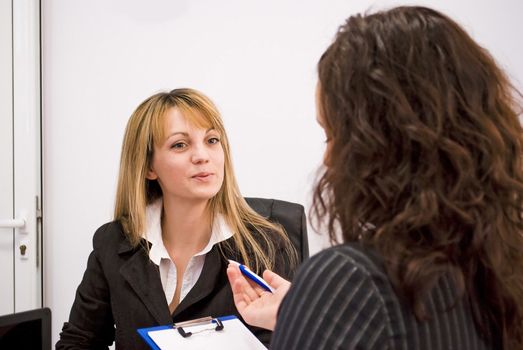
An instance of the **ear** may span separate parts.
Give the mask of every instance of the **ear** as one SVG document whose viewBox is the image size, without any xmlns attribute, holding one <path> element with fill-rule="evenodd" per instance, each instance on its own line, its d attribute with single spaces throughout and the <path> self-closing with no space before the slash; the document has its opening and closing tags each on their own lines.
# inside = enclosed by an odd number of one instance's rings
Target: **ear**
<svg viewBox="0 0 523 350">
<path fill-rule="evenodd" d="M 148 172 L 147 170 L 146 178 L 149 180 L 154 180 L 158 179 L 158 177 L 155 171 L 151 168 L 149 168 Z"/>
</svg>

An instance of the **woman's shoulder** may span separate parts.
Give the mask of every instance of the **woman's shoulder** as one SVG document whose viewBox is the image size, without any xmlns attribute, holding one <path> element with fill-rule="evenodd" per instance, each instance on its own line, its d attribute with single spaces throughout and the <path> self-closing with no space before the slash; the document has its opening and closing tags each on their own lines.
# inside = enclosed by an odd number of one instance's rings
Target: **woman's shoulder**
<svg viewBox="0 0 523 350">
<path fill-rule="evenodd" d="M 121 223 L 118 221 L 111 221 L 100 226 L 95 232 L 93 236 L 93 247 L 95 250 L 104 249 L 109 247 L 113 247 L 116 245 L 120 245 L 128 240 L 126 238 Z"/>
<path fill-rule="evenodd" d="M 376 252 L 369 248 L 364 247 L 358 243 L 349 243 L 331 247 L 323 250 L 313 256 L 302 264 L 299 268 L 296 279 L 301 275 L 307 279 L 314 275 L 321 274 L 320 279 L 328 279 L 328 277 L 336 274 L 330 274 L 329 271 L 342 271 L 352 275 L 352 282 L 357 279 L 361 280 L 365 279 L 376 287 L 376 291 L 384 288 L 389 290 L 390 284 L 381 258 Z"/>
<path fill-rule="evenodd" d="M 327 260 L 335 259 L 340 262 L 361 266 L 363 269 L 378 272 L 383 271 L 383 263 L 381 258 L 377 252 L 373 248 L 366 247 L 359 243 L 346 243 L 344 244 L 336 245 L 322 250 L 311 257 L 311 263 L 313 262 L 318 263 Z"/>
<path fill-rule="evenodd" d="M 333 343 L 354 344 L 359 341 L 368 342 L 369 346 L 362 346 L 362 348 L 381 348 L 386 344 L 391 333 L 391 321 L 388 310 L 389 302 L 394 296 L 386 275 L 372 252 L 356 244 L 345 244 L 326 249 L 316 254 L 302 264 L 281 307 L 278 322 L 292 325 L 287 333 L 294 335 L 296 329 L 303 334 L 306 343 L 310 345 L 325 334 L 329 334 L 322 349 L 341 348 Z M 317 324 L 305 336 L 302 325 Z M 275 339 L 276 344 L 283 338 L 276 328 Z"/>
</svg>

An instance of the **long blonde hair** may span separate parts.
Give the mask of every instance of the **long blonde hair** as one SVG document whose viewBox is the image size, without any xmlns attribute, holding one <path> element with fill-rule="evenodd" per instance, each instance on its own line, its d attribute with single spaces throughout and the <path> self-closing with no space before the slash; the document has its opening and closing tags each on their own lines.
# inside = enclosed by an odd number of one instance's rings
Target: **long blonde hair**
<svg viewBox="0 0 523 350">
<path fill-rule="evenodd" d="M 122 147 L 114 214 L 114 219 L 120 221 L 131 244 L 136 247 L 142 242 L 142 235 L 146 228 L 146 206 L 163 195 L 156 180 L 147 180 L 146 175 L 151 163 L 155 145 L 163 141 L 165 137 L 164 124 L 166 111 L 173 107 L 179 108 L 186 118 L 199 127 L 213 127 L 221 136 L 220 140 L 224 153 L 224 179 L 221 189 L 209 202 L 211 214 L 221 213 L 233 232 L 234 246 L 227 241 L 221 242 L 222 254 L 237 250 L 244 262 L 256 270 L 273 269 L 276 252 L 275 243 L 266 232 L 272 232 L 281 237 L 290 263 L 295 264 L 297 260 L 297 255 L 282 227 L 270 222 L 250 208 L 240 193 L 234 173 L 228 140 L 219 111 L 210 99 L 197 90 L 185 88 L 155 94 L 141 103 L 133 113 L 127 125 Z M 261 238 L 255 240 L 253 232 Z"/>
</svg>

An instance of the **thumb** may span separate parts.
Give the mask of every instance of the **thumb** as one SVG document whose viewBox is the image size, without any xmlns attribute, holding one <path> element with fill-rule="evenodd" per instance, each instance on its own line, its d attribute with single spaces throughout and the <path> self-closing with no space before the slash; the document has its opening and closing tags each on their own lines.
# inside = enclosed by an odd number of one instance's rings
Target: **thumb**
<svg viewBox="0 0 523 350">
<path fill-rule="evenodd" d="M 263 277 L 273 288 L 277 289 L 283 286 L 289 286 L 290 282 L 286 280 L 277 274 L 272 271 L 266 269 L 263 273 Z"/>
</svg>

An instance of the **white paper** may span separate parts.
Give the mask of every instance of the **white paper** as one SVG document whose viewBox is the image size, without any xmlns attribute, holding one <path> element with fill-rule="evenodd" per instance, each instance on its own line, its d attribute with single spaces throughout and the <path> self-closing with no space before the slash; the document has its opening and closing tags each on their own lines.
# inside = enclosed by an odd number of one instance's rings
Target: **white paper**
<svg viewBox="0 0 523 350">
<path fill-rule="evenodd" d="M 190 327 L 184 328 L 185 331 L 194 333 L 189 337 L 183 338 L 176 329 L 168 329 L 148 332 L 149 337 L 153 340 L 158 347 L 163 350 L 177 350 L 181 349 L 202 350 L 244 350 L 248 349 L 257 350 L 266 350 L 266 348 L 249 330 L 238 318 L 223 321 L 224 329 L 220 331 L 215 331 L 216 324 Z"/>
</svg>

